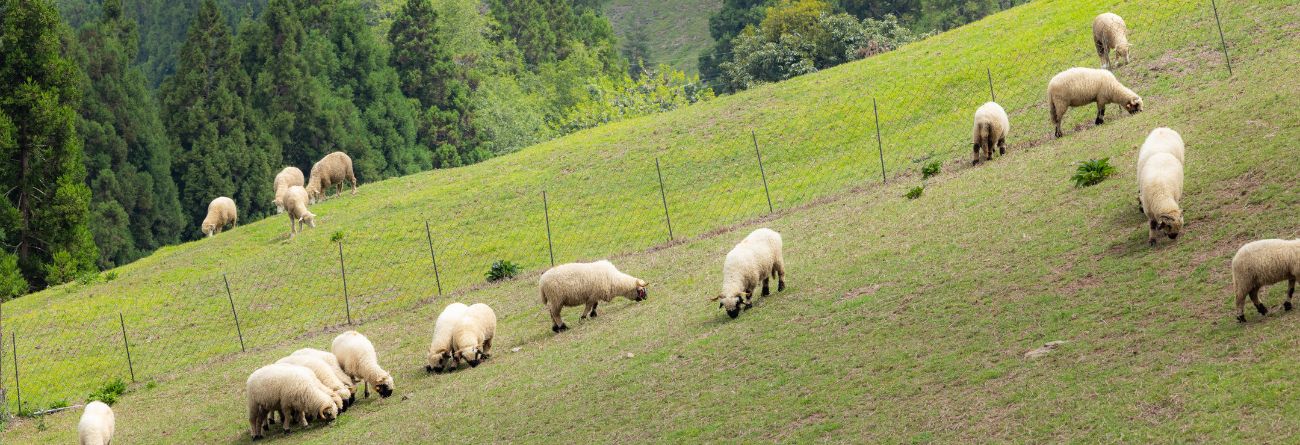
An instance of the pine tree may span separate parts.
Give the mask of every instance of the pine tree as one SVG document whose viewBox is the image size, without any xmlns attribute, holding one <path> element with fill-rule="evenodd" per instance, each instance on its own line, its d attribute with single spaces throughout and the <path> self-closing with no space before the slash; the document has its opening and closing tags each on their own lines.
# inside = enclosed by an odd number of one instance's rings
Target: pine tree
<svg viewBox="0 0 1300 445">
<path fill-rule="evenodd" d="M 52 5 L 48 1 L 2 0 L 0 4 L 0 92 L 0 154 L 6 159 L 0 166 L 0 182 L 6 191 L 0 203 L 0 223 L 5 251 L 0 257 L 0 274 L 6 288 L 13 284 L 13 265 L 18 267 L 26 281 L 38 287 L 65 282 L 80 274 L 94 270 L 98 254 L 88 225 L 90 191 L 86 185 L 81 141 L 76 132 L 76 107 L 81 96 L 76 82 L 79 75 L 76 65 L 62 55 L 63 41 L 68 35 Z M 17 255 L 17 262 L 12 262 L 9 255 Z"/>
</svg>

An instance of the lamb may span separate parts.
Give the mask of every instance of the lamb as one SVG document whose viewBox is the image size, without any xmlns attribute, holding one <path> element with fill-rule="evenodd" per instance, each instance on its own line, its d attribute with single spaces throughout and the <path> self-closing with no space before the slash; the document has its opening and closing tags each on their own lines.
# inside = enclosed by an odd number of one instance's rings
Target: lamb
<svg viewBox="0 0 1300 445">
<path fill-rule="evenodd" d="M 211 237 L 222 232 L 226 225 L 237 226 L 237 208 L 235 202 L 230 198 L 222 196 L 217 198 L 210 202 L 207 215 L 201 224 L 201 228 L 207 237 Z"/>
<path fill-rule="evenodd" d="M 737 318 L 742 309 L 752 308 L 752 294 L 760 282 L 762 283 L 762 296 L 769 296 L 769 279 L 776 275 L 778 282 L 778 292 L 785 289 L 784 277 L 785 273 L 782 251 L 783 242 L 780 233 L 763 227 L 752 232 L 732 249 L 727 255 L 723 267 L 723 279 L 721 292 L 712 298 L 732 319 Z"/>
<path fill-rule="evenodd" d="M 271 412 L 278 411 L 283 421 L 283 429 L 288 432 L 290 419 L 296 413 L 300 425 L 306 426 L 306 413 L 314 413 L 315 417 L 329 421 L 336 419 L 338 412 L 338 406 L 309 369 L 301 366 L 286 364 L 272 364 L 260 368 L 251 374 L 246 382 L 248 401 L 250 432 L 254 440 L 263 437 L 263 426 Z"/>
<path fill-rule="evenodd" d="M 273 189 L 275 194 L 274 202 L 278 214 L 284 212 L 283 195 L 291 186 L 304 186 L 304 176 L 301 170 L 295 167 L 285 167 L 282 171 L 275 176 Z"/>
<path fill-rule="evenodd" d="M 1285 311 L 1293 310 L 1292 299 L 1295 293 L 1297 279 L 1300 275 L 1300 239 L 1287 240 L 1277 239 L 1267 239 L 1247 243 L 1240 248 L 1233 258 L 1231 266 L 1236 297 L 1237 321 L 1246 322 L 1244 311 L 1245 300 L 1248 295 L 1260 315 L 1266 315 L 1268 311 L 1258 298 L 1258 293 L 1262 287 L 1286 280 L 1289 284 L 1287 297 L 1283 305 Z"/>
<path fill-rule="evenodd" d="M 646 282 L 630 275 L 621 272 L 607 260 L 590 263 L 570 263 L 554 267 L 543 273 L 539 280 L 539 286 L 542 305 L 547 307 L 553 322 L 552 330 L 557 333 L 568 329 L 561 317 L 562 308 L 582 305 L 586 307 L 581 318 L 596 317 L 596 308 L 600 302 L 609 302 L 616 296 L 622 296 L 637 302 L 647 299 Z"/>
<path fill-rule="evenodd" d="M 311 370 L 319 381 L 339 398 L 339 413 L 343 412 L 355 401 L 348 386 L 344 384 L 334 372 L 334 367 L 320 358 L 307 355 L 298 355 L 294 354 L 280 359 L 275 363 L 290 364 L 306 367 Z"/>
<path fill-rule="evenodd" d="M 316 358 L 329 365 L 330 370 L 340 382 L 346 386 L 350 393 L 349 404 L 355 401 L 355 386 L 351 378 L 342 369 L 336 356 L 331 352 L 310 348 L 304 348 L 298 350 L 291 354 L 291 356 L 297 356 L 302 355 Z"/>
<path fill-rule="evenodd" d="M 1107 12 L 1099 15 L 1093 20 L 1093 38 L 1097 52 L 1101 60 L 1101 68 L 1106 69 L 1111 68 L 1110 52 L 1113 48 L 1117 59 L 1122 58 L 1125 64 L 1129 64 L 1129 51 L 1131 47 L 1127 39 L 1128 30 L 1122 18 L 1115 14 Z"/>
<path fill-rule="evenodd" d="M 338 194 L 342 192 L 345 182 L 352 182 L 352 194 L 356 195 L 357 182 L 353 169 L 353 164 L 351 158 L 343 152 L 332 152 L 313 165 L 311 170 L 310 181 L 306 187 L 312 204 L 324 199 L 329 188 L 337 186 Z"/>
<path fill-rule="evenodd" d="M 497 318 L 494 311 L 487 305 L 482 303 L 478 303 L 468 307 L 460 321 L 456 324 L 452 337 L 452 348 L 455 352 L 454 360 L 463 360 L 473 367 L 477 367 L 481 361 L 488 358 L 497 323 Z"/>
<path fill-rule="evenodd" d="M 1176 239 L 1180 234 L 1184 225 L 1183 213 L 1179 206 L 1182 194 L 1184 175 L 1182 163 L 1170 153 L 1157 153 L 1148 158 L 1139 174 L 1139 199 L 1149 222 L 1149 244 L 1155 247 L 1159 234 L 1163 233 L 1171 239 Z"/>
<path fill-rule="evenodd" d="M 309 200 L 307 191 L 302 186 L 291 186 L 284 194 L 284 204 L 288 212 L 288 216 L 290 220 L 290 238 L 292 239 L 298 233 L 302 231 L 304 223 L 315 229 L 314 219 L 316 215 L 307 209 L 307 204 Z"/>
<path fill-rule="evenodd" d="M 1140 150 L 1137 163 L 1137 172 L 1141 172 L 1148 158 L 1157 153 L 1168 153 L 1172 155 L 1181 163 L 1185 163 L 1184 157 L 1185 153 L 1185 144 L 1179 133 L 1169 128 L 1162 127 L 1156 129 L 1151 132 L 1145 141 Z M 1143 211 L 1139 197 L 1139 212 L 1145 212 Z"/>
<path fill-rule="evenodd" d="M 980 161 L 982 155 L 991 161 L 993 156 L 993 148 L 996 144 L 1000 155 L 1005 155 L 1006 142 L 1005 138 L 1010 128 L 1009 119 L 1004 109 L 998 104 L 994 102 L 988 102 L 978 108 L 974 116 L 973 143 L 973 158 L 972 165 L 977 165 Z"/>
<path fill-rule="evenodd" d="M 430 345 L 426 368 L 426 372 L 432 372 L 439 373 L 449 368 L 450 364 L 454 364 L 453 357 L 453 351 L 451 347 L 451 339 L 454 328 L 461 320 L 468 308 L 465 304 L 457 302 L 449 305 L 441 312 L 435 323 L 433 338 Z"/>
<path fill-rule="evenodd" d="M 355 331 L 347 331 L 336 337 L 332 344 L 332 352 L 337 357 L 342 369 L 354 382 L 361 381 L 368 385 L 362 388 L 367 399 L 369 395 L 369 386 L 374 386 L 381 397 L 386 398 L 390 396 L 394 388 L 394 383 L 390 374 L 381 368 L 377 362 L 377 354 L 372 343 L 363 335 Z"/>
<path fill-rule="evenodd" d="M 100 401 L 93 401 L 86 405 L 78 424 L 79 445 L 107 445 L 111 443 L 115 430 L 115 418 L 113 410 L 106 404 Z"/>
<path fill-rule="evenodd" d="M 1061 122 L 1069 108 L 1081 106 L 1091 103 L 1097 103 L 1098 112 L 1095 122 L 1098 126 L 1104 123 L 1104 114 L 1106 105 L 1113 103 L 1122 105 L 1131 115 L 1140 112 L 1143 106 L 1142 99 L 1131 90 L 1120 83 L 1110 71 L 1100 69 L 1082 68 L 1072 68 L 1055 75 L 1049 83 L 1048 90 L 1051 119 L 1055 127 L 1055 136 L 1059 138 L 1063 135 L 1061 128 Z"/>
</svg>

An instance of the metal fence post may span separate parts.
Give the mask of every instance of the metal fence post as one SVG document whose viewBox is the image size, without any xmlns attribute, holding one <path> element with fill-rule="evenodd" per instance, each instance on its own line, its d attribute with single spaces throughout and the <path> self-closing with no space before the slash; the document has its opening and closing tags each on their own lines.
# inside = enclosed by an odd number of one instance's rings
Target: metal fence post
<svg viewBox="0 0 1300 445">
<path fill-rule="evenodd" d="M 126 355 L 130 373 L 131 380 L 134 384 L 136 380 L 134 375 L 133 366 L 129 345 L 125 328 L 124 318 L 121 312 L 119 312 L 119 317 Z M 242 340 L 241 342 L 241 348 L 242 346 Z"/>
<path fill-rule="evenodd" d="M 991 69 L 986 67 L 986 74 L 987 74 L 991 100 L 996 103 L 996 98 L 995 94 L 992 80 L 991 75 Z"/>
<path fill-rule="evenodd" d="M 661 171 L 659 158 L 656 156 L 656 170 L 661 191 L 661 196 L 663 204 L 666 222 L 670 241 L 674 239 L 666 198 L 666 194 Z"/>
<path fill-rule="evenodd" d="M 542 190 L 542 195 L 544 203 L 544 213 L 546 224 L 547 235 L 551 266 L 553 267 L 555 263 L 554 258 L 552 237 L 549 222 L 549 206 L 546 191 Z"/>
<path fill-rule="evenodd" d="M 1215 0 L 1211 0 L 1212 8 L 1214 13 L 1221 42 L 1221 47 L 1225 57 L 1225 62 L 1231 78 L 1232 74 L 1232 70 L 1231 63 L 1226 44 L 1226 40 L 1223 33 L 1221 24 L 1220 17 L 1217 11 L 1217 5 Z"/>
<path fill-rule="evenodd" d="M 880 130 L 877 102 L 875 98 L 873 98 L 873 111 L 875 122 L 880 160 L 881 169 L 882 183 L 886 182 L 885 164 L 883 158 L 883 145 Z"/>
<path fill-rule="evenodd" d="M 773 213 L 773 207 L 768 186 L 765 175 L 765 170 L 762 161 L 761 152 L 758 145 L 755 132 L 751 129 L 751 135 L 755 149 L 758 162 L 766 196 L 769 207 L 769 213 Z"/>
<path fill-rule="evenodd" d="M 21 389 L 19 373 L 19 361 L 16 346 L 16 332 L 11 332 L 11 346 L 13 349 L 13 365 L 15 377 L 15 388 L 18 405 L 17 413 L 22 413 L 22 408 Z"/>
<path fill-rule="evenodd" d="M 348 293 L 345 266 L 343 252 L 342 241 L 341 238 L 338 242 L 338 247 L 340 263 L 340 271 L 342 276 L 343 294 L 345 301 L 345 309 L 347 317 L 347 322 L 349 325 L 354 324 L 350 315 L 350 303 Z"/>
<path fill-rule="evenodd" d="M 442 288 L 441 288 L 439 271 L 435 253 L 432 244 L 430 227 L 427 219 L 425 222 L 427 239 L 433 267 L 435 274 L 435 280 L 439 296 L 442 296 Z"/>
<path fill-rule="evenodd" d="M 235 323 L 241 347 L 241 352 L 246 352 L 244 341 L 242 337 L 242 329 L 240 325 L 232 295 L 230 289 L 229 283 L 225 273 L 223 273 L 223 280 L 230 304 L 233 318 Z"/>
</svg>

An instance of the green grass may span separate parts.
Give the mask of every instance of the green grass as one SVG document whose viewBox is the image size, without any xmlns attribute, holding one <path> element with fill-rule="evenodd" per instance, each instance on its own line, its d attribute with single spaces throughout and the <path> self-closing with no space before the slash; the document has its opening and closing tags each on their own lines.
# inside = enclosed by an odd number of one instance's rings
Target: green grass
<svg viewBox="0 0 1300 445">
<path fill-rule="evenodd" d="M 667 64 L 692 75 L 698 73 L 698 56 L 714 44 L 708 26 L 708 18 L 718 11 L 722 5 L 722 0 L 609 0 L 604 7 L 604 13 L 609 19 L 621 41 L 626 40 L 637 26 L 643 26 L 648 42 L 651 68 L 660 64 Z"/>
<path fill-rule="evenodd" d="M 1292 164 L 1300 131 L 1300 89 L 1295 85 L 1300 7 L 1281 0 L 1220 5 L 1237 75 L 1229 81 L 1214 43 L 1213 18 L 1201 2 L 1140 0 L 1104 4 L 1039 0 L 892 53 L 685 109 L 593 129 L 470 167 L 393 179 L 314 207 L 319 225 L 289 242 L 283 217 L 239 227 L 215 238 L 172 247 L 120 269 L 114 281 L 54 289 L 4 304 L 4 327 L 19 334 L 25 404 L 81 398 L 125 372 L 115 311 L 124 311 L 140 380 L 114 407 L 122 443 L 215 443 L 248 441 L 242 382 L 252 370 L 302 346 L 326 348 L 344 320 L 334 231 L 343 230 L 352 316 L 375 343 L 398 388 L 395 398 L 362 401 L 333 424 L 292 434 L 292 443 L 409 442 L 450 436 L 471 441 L 666 442 L 1133 442 L 1290 443 L 1300 439 L 1290 424 L 1300 405 L 1291 388 L 1300 376 L 1296 315 L 1279 312 L 1244 326 L 1232 321 L 1228 263 L 1237 246 L 1252 239 L 1300 235 L 1300 181 Z M 1069 113 L 1066 138 L 1052 142 L 1042 95 L 1048 78 L 1063 67 L 1096 65 L 1087 30 L 1090 17 L 1107 9 L 1123 15 L 1133 30 L 1134 62 L 1117 73 L 1143 97 L 1148 111 L 1090 129 L 1091 109 Z M 540 192 L 547 188 L 557 262 L 610 257 L 623 269 L 652 283 L 649 301 L 605 304 L 599 319 L 579 323 L 575 309 L 565 312 L 571 331 L 554 336 L 536 298 L 535 274 L 549 264 Z M 1157 126 L 1175 127 L 1188 142 L 1184 237 L 1147 248 L 1145 221 L 1136 210 L 1132 166 L 1145 133 Z M 789 287 L 732 321 L 707 298 L 716 292 L 721 258 L 746 232 L 762 225 L 784 233 Z M 500 318 L 495 356 L 485 366 L 448 375 L 425 376 L 422 367 L 432 320 L 452 300 L 491 303 Z M 987 97 L 953 91 L 982 91 L 983 65 L 993 63 L 999 98 L 1013 120 L 1008 154 L 977 168 L 968 168 L 970 114 Z M 3 443 L 69 443 L 75 434 L 76 411 L 7 425 Z M 1078 159 L 1109 157 L 1118 175 L 1093 187 L 1075 188 L 1069 179 Z M 949 162 L 917 201 L 902 196 L 919 178 L 914 160 L 930 153 Z M 879 97 L 889 185 L 878 186 L 870 101 Z M 675 234 L 688 242 L 667 244 L 653 164 L 661 158 Z M 748 130 L 758 133 L 776 212 L 768 217 Z M 498 258 L 521 264 L 523 277 L 483 286 L 483 272 Z M 228 273 L 250 352 L 240 354 L 220 273 Z M 432 227 L 445 297 L 436 299 L 423 220 Z M 1045 358 L 1025 361 L 1021 354 L 1053 339 L 1070 341 Z M 13 410 L 12 361 L 3 361 Z M 1264 298 L 1272 308 L 1281 302 L 1276 286 Z"/>
</svg>

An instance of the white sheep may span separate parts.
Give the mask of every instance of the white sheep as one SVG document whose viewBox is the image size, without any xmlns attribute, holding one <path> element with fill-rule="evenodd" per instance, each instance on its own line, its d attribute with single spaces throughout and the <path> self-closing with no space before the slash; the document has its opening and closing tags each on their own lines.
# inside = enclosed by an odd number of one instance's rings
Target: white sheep
<svg viewBox="0 0 1300 445">
<path fill-rule="evenodd" d="M 1141 172 L 1148 158 L 1157 153 L 1167 153 L 1172 155 L 1181 163 L 1185 163 L 1185 144 L 1180 134 L 1170 128 L 1162 127 L 1154 130 L 1149 134 L 1140 150 L 1137 162 L 1137 172 Z M 1139 197 L 1139 212 L 1143 211 Z"/>
<path fill-rule="evenodd" d="M 327 155 L 312 166 L 309 184 L 305 187 L 313 204 L 325 198 L 325 193 L 332 187 L 336 187 L 341 194 L 345 183 L 350 181 L 352 186 L 352 194 L 356 195 L 357 182 L 354 172 L 352 159 L 344 152 L 334 152 Z"/>
<path fill-rule="evenodd" d="M 460 321 L 456 324 L 452 337 L 452 347 L 455 361 L 463 360 L 473 367 L 478 366 L 482 360 L 489 358 L 492 341 L 496 330 L 497 320 L 495 313 L 487 304 L 478 303 L 468 307 Z"/>
<path fill-rule="evenodd" d="M 304 223 L 315 229 L 314 219 L 316 215 L 308 210 L 307 205 L 309 200 L 307 191 L 302 186 L 291 186 L 284 194 L 284 202 L 290 222 L 290 238 L 295 237 L 297 233 L 302 231 Z"/>
<path fill-rule="evenodd" d="M 1286 311 L 1293 310 L 1292 300 L 1294 296 L 1297 279 L 1300 275 L 1300 239 L 1287 240 L 1277 239 L 1266 239 L 1248 243 L 1239 249 L 1232 260 L 1232 271 L 1234 287 L 1236 292 L 1236 306 L 1239 322 L 1245 322 L 1244 309 L 1244 301 L 1248 295 L 1258 311 L 1262 315 L 1266 315 L 1268 310 L 1260 301 L 1258 295 L 1261 288 L 1287 279 L 1289 283 L 1287 297 L 1283 306 Z"/>
<path fill-rule="evenodd" d="M 1093 37 L 1096 49 L 1101 61 L 1101 68 L 1106 69 L 1111 68 L 1110 52 L 1113 48 L 1117 59 L 1122 58 L 1125 64 L 1129 64 L 1129 51 L 1131 46 L 1127 38 L 1128 30 L 1122 18 L 1116 14 L 1107 12 L 1099 15 L 1093 20 Z"/>
<path fill-rule="evenodd" d="M 1010 129 L 1009 119 L 1004 109 L 998 104 L 994 102 L 987 102 L 978 108 L 974 116 L 973 139 L 973 158 L 972 165 L 978 164 L 983 157 L 991 161 L 993 156 L 993 149 L 996 145 L 1000 154 L 1005 155 L 1006 143 L 1005 139 Z"/>
<path fill-rule="evenodd" d="M 93 401 L 86 405 L 78 424 L 79 445 L 107 445 L 111 443 L 115 430 L 115 416 L 113 410 L 106 404 L 100 401 Z"/>
<path fill-rule="evenodd" d="M 559 332 L 568 329 L 561 317 L 562 307 L 585 306 L 581 319 L 597 317 L 596 310 L 599 302 L 609 302 L 616 296 L 622 296 L 637 302 L 647 299 L 646 282 L 630 275 L 621 272 L 607 260 L 590 263 L 571 263 L 553 267 L 540 276 L 539 285 L 542 305 L 547 307 L 553 322 L 553 332 Z"/>
<path fill-rule="evenodd" d="M 284 212 L 283 195 L 291 186 L 305 186 L 305 178 L 301 170 L 295 167 L 286 167 L 274 177 L 273 188 L 275 195 L 274 202 L 278 214 Z"/>
<path fill-rule="evenodd" d="M 440 314 L 435 323 L 434 332 L 427 359 L 426 372 L 432 372 L 439 373 L 448 368 L 453 361 L 453 351 L 451 345 L 451 339 L 453 331 L 469 307 L 462 303 L 456 302 L 447 306 Z"/>
<path fill-rule="evenodd" d="M 254 371 L 246 381 L 249 415 L 250 433 L 255 440 L 263 436 L 263 427 L 271 412 L 279 412 L 283 422 L 283 428 L 287 433 L 291 418 L 297 417 L 301 426 L 306 426 L 306 414 L 311 413 L 314 417 L 328 421 L 335 419 L 338 413 L 338 407 L 328 391 L 316 378 L 312 371 L 302 366 L 286 364 L 271 364 Z"/>
<path fill-rule="evenodd" d="M 765 227 L 752 232 L 732 249 L 727 255 L 723 267 L 723 278 L 721 292 L 711 299 L 719 302 L 719 307 L 724 309 L 731 318 L 737 318 L 742 309 L 752 308 L 752 294 L 761 281 L 763 297 L 769 295 L 769 279 L 774 276 L 778 279 L 778 291 L 783 291 L 785 287 L 784 277 L 783 240 L 779 233 Z"/>
<path fill-rule="evenodd" d="M 1154 247 L 1161 232 L 1171 239 L 1176 239 L 1181 233 L 1184 223 L 1183 212 L 1179 205 L 1182 195 L 1184 176 L 1183 165 L 1170 153 L 1158 153 L 1149 157 L 1143 165 L 1143 170 L 1139 172 L 1139 199 L 1149 223 L 1149 244 Z"/>
<path fill-rule="evenodd" d="M 344 412 L 352 403 L 354 399 L 348 386 L 344 384 L 334 372 L 334 367 L 320 358 L 308 355 L 291 354 L 277 361 L 276 363 L 291 364 L 305 367 L 311 370 L 318 380 L 327 388 L 339 396 L 339 413 Z"/>
<path fill-rule="evenodd" d="M 1061 123 L 1069 108 L 1081 106 L 1091 103 L 1096 103 L 1098 108 L 1095 124 L 1099 125 L 1103 124 L 1106 105 L 1113 103 L 1122 105 L 1125 110 L 1132 114 L 1140 112 L 1143 106 L 1142 99 L 1131 90 L 1120 83 L 1110 71 L 1090 68 L 1072 68 L 1055 75 L 1049 83 L 1048 90 L 1051 120 L 1055 127 L 1055 134 L 1058 138 L 1062 136 Z"/>
<path fill-rule="evenodd" d="M 207 214 L 201 225 L 201 229 L 206 236 L 211 237 L 222 232 L 226 225 L 237 226 L 237 208 L 235 202 L 230 198 L 224 196 L 216 198 L 210 202 Z"/>
<path fill-rule="evenodd" d="M 290 355 L 303 355 L 316 358 L 329 365 L 331 371 L 339 381 L 345 385 L 351 394 L 349 404 L 355 401 L 355 386 L 351 378 L 342 369 L 336 356 L 331 352 L 310 348 L 304 348 L 295 351 Z"/>
<path fill-rule="evenodd" d="M 377 361 L 377 354 L 371 341 L 363 335 L 355 331 L 347 331 L 336 337 L 332 344 L 332 352 L 337 357 L 343 371 L 351 377 L 354 382 L 364 382 L 363 391 L 364 396 L 368 398 L 369 394 L 369 386 L 374 386 L 381 396 L 385 398 L 390 396 L 395 387 L 392 377 L 388 372 L 381 368 Z"/>
</svg>

